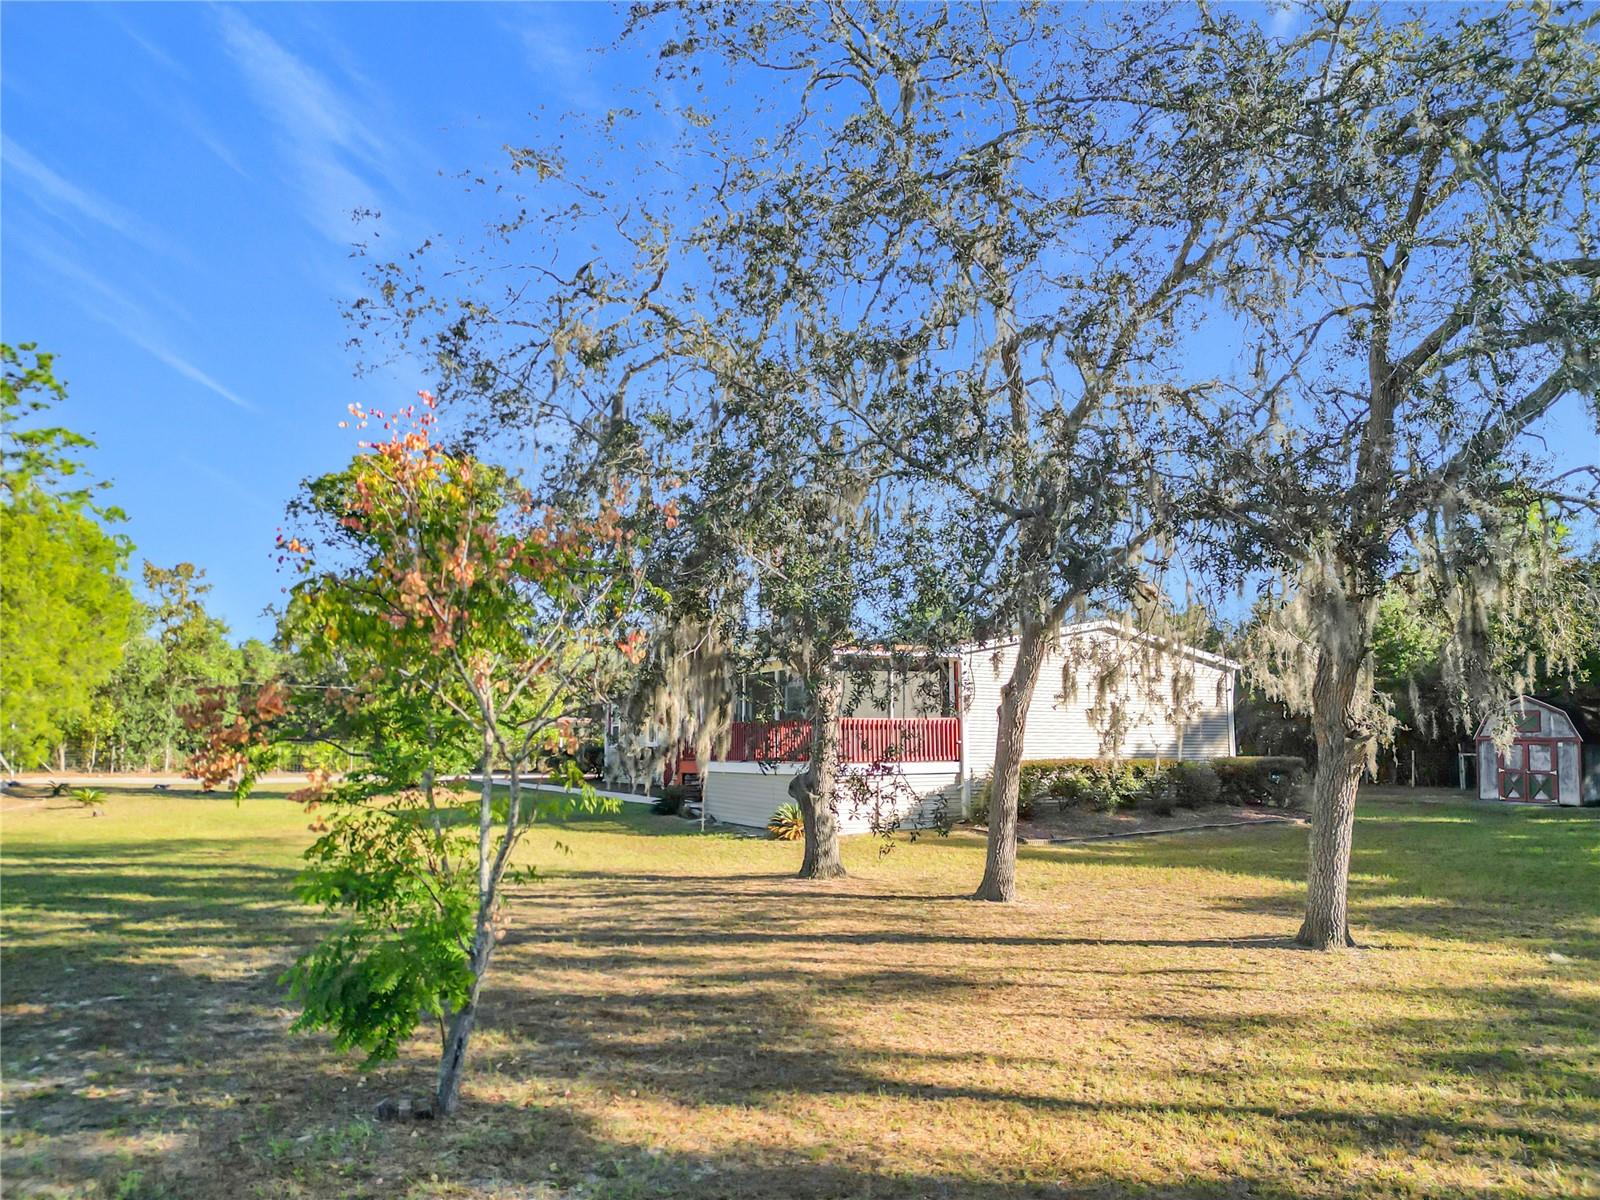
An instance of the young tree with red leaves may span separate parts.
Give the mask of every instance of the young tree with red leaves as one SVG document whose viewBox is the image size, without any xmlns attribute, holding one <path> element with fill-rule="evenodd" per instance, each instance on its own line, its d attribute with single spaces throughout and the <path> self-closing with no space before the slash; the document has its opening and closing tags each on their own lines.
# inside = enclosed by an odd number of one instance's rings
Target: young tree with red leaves
<svg viewBox="0 0 1600 1200">
<path fill-rule="evenodd" d="M 304 1009 L 298 1027 L 331 1029 L 340 1048 L 361 1047 L 372 1061 L 392 1058 L 426 1015 L 437 1020 L 442 1042 L 435 1103 L 442 1114 L 454 1112 L 483 982 L 506 926 L 503 893 L 518 842 L 539 813 L 597 800 L 572 765 L 561 798 L 529 791 L 530 767 L 565 735 L 575 717 L 611 693 L 638 657 L 639 636 L 627 628 L 645 587 L 636 563 L 642 524 L 659 511 L 647 502 L 632 503 L 615 482 L 583 504 L 570 495 L 560 507 L 538 500 L 505 470 L 435 443 L 431 395 L 420 408 L 392 416 L 355 410 L 358 427 L 381 421 L 386 437 L 365 446 L 347 469 L 312 481 L 291 508 L 305 529 L 279 539 L 280 554 L 299 572 L 281 631 L 297 661 L 320 682 L 271 686 L 232 702 L 213 695 L 191 717 L 209 730 L 208 746 L 190 765 L 209 784 L 234 776 L 246 792 L 263 748 L 282 740 L 328 739 L 354 752 L 362 764 L 337 783 L 317 778 L 300 796 L 317 815 L 301 895 L 346 917 L 286 977 Z M 472 792 L 458 780 L 475 776 Z"/>
</svg>

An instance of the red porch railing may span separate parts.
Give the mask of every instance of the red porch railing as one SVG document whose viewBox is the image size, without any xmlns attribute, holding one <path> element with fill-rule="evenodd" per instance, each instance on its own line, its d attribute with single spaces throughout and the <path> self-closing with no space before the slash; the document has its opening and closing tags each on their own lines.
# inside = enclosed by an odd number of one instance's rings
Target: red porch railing
<svg viewBox="0 0 1600 1200">
<path fill-rule="evenodd" d="M 841 748 L 845 762 L 866 763 L 885 761 L 916 762 L 952 762 L 960 760 L 960 719 L 950 717 L 911 719 L 887 718 L 843 718 L 840 722 Z M 811 724 L 804 721 L 783 721 L 771 723 L 733 722 L 727 761 L 803 761 L 810 753 Z"/>
<path fill-rule="evenodd" d="M 802 761 L 808 758 L 811 738 L 811 723 L 804 721 L 780 721 L 776 722 L 732 722 L 729 748 L 724 758 L 728 761 Z"/>
</svg>

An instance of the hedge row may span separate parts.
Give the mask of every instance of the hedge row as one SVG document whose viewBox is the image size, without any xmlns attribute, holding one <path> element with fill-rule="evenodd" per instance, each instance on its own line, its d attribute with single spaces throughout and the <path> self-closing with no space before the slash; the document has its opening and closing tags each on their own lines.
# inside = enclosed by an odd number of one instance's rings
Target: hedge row
<svg viewBox="0 0 1600 1200">
<path fill-rule="evenodd" d="M 1176 807 L 1196 807 L 1217 803 L 1282 807 L 1292 804 L 1298 786 L 1305 778 L 1306 764 L 1301 758 L 1288 756 L 1257 756 L 1194 761 L 1144 759 L 1060 759 L 1027 761 L 1020 770 L 1019 813 L 1025 820 L 1035 814 L 1040 804 L 1053 802 L 1059 810 L 1082 807 L 1104 812 L 1136 804 L 1167 815 Z M 986 820 L 989 789 L 986 783 L 975 805 L 974 819 Z"/>
<path fill-rule="evenodd" d="M 1287 807 L 1293 802 L 1297 790 L 1308 774 L 1305 759 L 1295 756 L 1241 756 L 1210 760 L 1209 764 L 1221 783 L 1223 799 L 1230 803 L 1254 804 L 1272 807 Z"/>
</svg>

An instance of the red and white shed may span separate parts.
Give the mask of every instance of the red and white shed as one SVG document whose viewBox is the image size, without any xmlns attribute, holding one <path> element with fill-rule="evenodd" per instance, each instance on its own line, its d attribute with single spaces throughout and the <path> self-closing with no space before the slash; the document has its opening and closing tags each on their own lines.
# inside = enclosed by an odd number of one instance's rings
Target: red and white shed
<svg viewBox="0 0 1600 1200">
<path fill-rule="evenodd" d="M 1562 707 L 1526 695 L 1510 701 L 1502 711 L 1490 713 L 1479 726 L 1476 736 L 1480 798 L 1525 803 L 1580 805 L 1586 800 L 1585 740 L 1572 715 Z M 1508 733 L 1512 737 L 1508 745 L 1503 740 Z M 1497 734 L 1503 743 L 1496 745 Z"/>
</svg>

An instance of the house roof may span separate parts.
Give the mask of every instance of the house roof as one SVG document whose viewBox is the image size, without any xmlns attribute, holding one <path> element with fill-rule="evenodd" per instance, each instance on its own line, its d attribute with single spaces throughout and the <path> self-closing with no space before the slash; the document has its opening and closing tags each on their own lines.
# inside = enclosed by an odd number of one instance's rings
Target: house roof
<svg viewBox="0 0 1600 1200">
<path fill-rule="evenodd" d="M 1065 638 L 1094 633 L 1109 633 L 1129 640 L 1151 645 L 1227 671 L 1239 671 L 1242 665 L 1235 660 L 1180 642 L 1142 631 L 1108 617 L 1064 624 L 1059 636 Z M 946 652 L 911 644 L 856 644 L 839 647 L 835 652 L 835 658 L 884 659 L 922 659 L 933 662 L 994 650 L 1018 643 L 1019 635 L 1013 635 L 986 641 L 961 644 Z M 782 663 L 774 661 L 757 670 L 782 670 Z"/>
<path fill-rule="evenodd" d="M 1235 660 L 1203 650 L 1197 647 L 1136 629 L 1118 621 L 1106 617 L 1063 625 L 1060 636 L 1064 638 L 1093 633 L 1109 633 L 1133 641 L 1156 646 L 1202 663 L 1230 671 L 1238 671 L 1242 664 Z M 1021 639 L 1017 634 L 986 642 L 974 643 L 961 647 L 963 652 L 973 653 L 996 649 L 1015 644 Z"/>
</svg>

